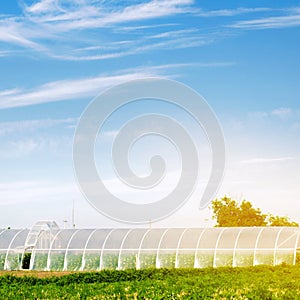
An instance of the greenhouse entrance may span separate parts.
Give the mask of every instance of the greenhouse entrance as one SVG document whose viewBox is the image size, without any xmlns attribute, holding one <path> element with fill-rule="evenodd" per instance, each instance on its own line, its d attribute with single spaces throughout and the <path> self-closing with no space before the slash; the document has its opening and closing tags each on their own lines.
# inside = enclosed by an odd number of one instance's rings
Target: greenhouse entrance
<svg viewBox="0 0 300 300">
<path fill-rule="evenodd" d="M 278 265 L 284 263 L 294 265 L 300 261 L 299 242 L 300 228 L 294 227 L 241 227 L 219 228 L 172 228 L 118 229 L 60 229 L 54 221 L 39 221 L 30 229 L 16 230 L 10 229 L 0 230 L 0 270 L 15 270 L 24 269 L 50 271 L 50 270 L 81 271 L 112 269 L 177 268 L 198 268 L 227 266 L 234 267 L 261 265 Z"/>
</svg>

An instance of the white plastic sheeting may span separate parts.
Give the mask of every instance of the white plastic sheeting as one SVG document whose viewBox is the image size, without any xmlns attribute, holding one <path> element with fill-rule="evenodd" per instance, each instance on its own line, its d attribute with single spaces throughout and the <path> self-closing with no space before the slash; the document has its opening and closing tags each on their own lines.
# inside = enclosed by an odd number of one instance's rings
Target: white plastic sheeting
<svg viewBox="0 0 300 300">
<path fill-rule="evenodd" d="M 60 229 L 54 226 L 48 226 L 48 228 L 41 228 L 30 248 L 26 247 L 26 242 L 31 230 L 0 230 L 0 269 L 20 269 L 22 265 L 22 259 L 25 252 L 31 251 L 30 269 L 41 270 L 89 270 L 141 268 L 196 268 L 230 266 L 249 266 L 262 264 L 271 265 L 277 265 L 282 263 L 295 264 L 299 245 L 300 228 L 290 227 L 243 227 L 221 228 L 181 228 L 125 229 Z"/>
</svg>

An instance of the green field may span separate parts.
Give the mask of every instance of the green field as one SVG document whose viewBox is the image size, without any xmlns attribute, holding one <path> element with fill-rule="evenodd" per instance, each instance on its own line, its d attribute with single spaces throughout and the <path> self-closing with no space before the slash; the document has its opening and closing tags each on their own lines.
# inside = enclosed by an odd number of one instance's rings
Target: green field
<svg viewBox="0 0 300 300">
<path fill-rule="evenodd" d="M 115 271 L 111 270 L 90 273 L 80 272 L 59 276 L 51 273 L 31 272 L 27 275 L 17 272 L 1 273 L 0 280 L 0 299 L 290 299 L 300 299 L 300 266 L 281 266 L 274 267 L 264 266 L 240 268 L 174 269 L 158 269 Z"/>
</svg>

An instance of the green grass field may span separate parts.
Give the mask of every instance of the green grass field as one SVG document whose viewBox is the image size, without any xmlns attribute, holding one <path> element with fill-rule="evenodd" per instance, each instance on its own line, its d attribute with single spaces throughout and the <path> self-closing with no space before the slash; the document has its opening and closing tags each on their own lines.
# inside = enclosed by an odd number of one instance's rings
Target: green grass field
<svg viewBox="0 0 300 300">
<path fill-rule="evenodd" d="M 28 273 L 24 272 L 2 272 L 0 278 L 0 299 L 290 299 L 300 299 L 300 266 L 284 266 L 274 267 L 263 266 L 244 268 L 172 269 L 159 269 L 115 271 L 107 271 L 88 273 L 74 273 L 64 274 L 59 276 L 55 273 L 32 272 Z"/>
</svg>

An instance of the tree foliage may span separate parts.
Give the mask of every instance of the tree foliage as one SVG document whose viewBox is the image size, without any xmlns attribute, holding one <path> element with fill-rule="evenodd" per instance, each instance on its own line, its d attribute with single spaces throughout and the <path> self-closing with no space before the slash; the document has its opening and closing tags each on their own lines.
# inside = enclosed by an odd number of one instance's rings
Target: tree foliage
<svg viewBox="0 0 300 300">
<path fill-rule="evenodd" d="M 299 224 L 295 222 L 290 220 L 288 217 L 284 216 L 285 217 L 279 216 L 274 216 L 270 215 L 268 218 L 269 227 L 270 226 L 286 226 L 295 227 L 299 227 Z"/>
<path fill-rule="evenodd" d="M 213 219 L 217 221 L 216 227 L 224 227 L 257 226 L 290 226 L 297 227 L 300 225 L 298 223 L 290 221 L 289 217 L 283 217 L 263 214 L 260 209 L 254 207 L 249 201 L 243 200 L 240 204 L 236 201 L 226 196 L 222 198 L 214 200 L 211 207 L 213 212 Z"/>
</svg>

